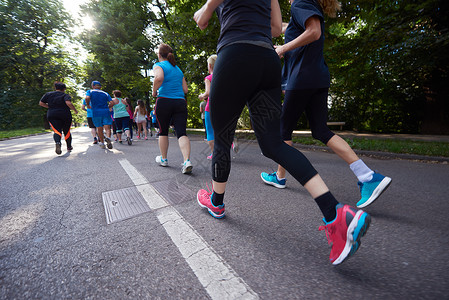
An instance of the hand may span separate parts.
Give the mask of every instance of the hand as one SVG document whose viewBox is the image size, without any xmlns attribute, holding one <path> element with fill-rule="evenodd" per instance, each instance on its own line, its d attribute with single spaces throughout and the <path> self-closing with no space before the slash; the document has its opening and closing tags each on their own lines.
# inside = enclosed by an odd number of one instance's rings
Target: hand
<svg viewBox="0 0 449 300">
<path fill-rule="evenodd" d="M 157 91 L 153 91 L 152 94 L 153 97 L 157 97 Z"/>
<path fill-rule="evenodd" d="M 88 104 L 85 106 L 89 109 L 91 109 L 91 108 L 90 104 Z"/>
<path fill-rule="evenodd" d="M 209 11 L 207 8 L 207 3 L 203 5 L 201 9 L 200 9 L 196 12 L 195 13 L 193 18 L 197 24 L 200 29 L 203 30 L 208 26 L 208 23 L 211 17 L 212 17 L 213 11 Z"/>
<path fill-rule="evenodd" d="M 283 46 L 275 45 L 274 48 L 275 46 L 275 50 L 279 57 L 282 58 L 284 55 L 284 48 Z"/>
<path fill-rule="evenodd" d="M 77 114 L 78 114 L 78 112 L 75 108 L 74 113 Z"/>
</svg>

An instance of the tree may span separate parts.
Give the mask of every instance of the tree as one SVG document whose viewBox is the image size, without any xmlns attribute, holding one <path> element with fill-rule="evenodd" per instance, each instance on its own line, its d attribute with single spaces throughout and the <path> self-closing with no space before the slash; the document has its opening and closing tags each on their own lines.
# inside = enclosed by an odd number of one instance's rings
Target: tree
<svg viewBox="0 0 449 300">
<path fill-rule="evenodd" d="M 355 1 L 343 1 L 343 10 L 336 20 L 328 20 L 329 27 L 327 39 L 326 59 L 330 67 L 332 78 L 331 92 L 333 99 L 330 114 L 333 118 L 347 120 L 351 127 L 360 130 L 395 132 L 449 133 L 448 76 L 449 59 L 448 2 L 440 0 L 414 1 L 374 1 L 363 0 Z"/>
<path fill-rule="evenodd" d="M 91 80 L 102 80 L 103 88 L 109 92 L 115 89 L 121 90 L 124 95 L 134 98 L 144 98 L 149 99 L 150 82 L 149 73 L 150 62 L 156 58 L 154 51 L 155 44 L 148 31 L 150 23 L 156 18 L 147 0 L 140 0 L 125 1 L 118 0 L 100 1 L 92 1 L 83 6 L 82 11 L 87 14 L 95 21 L 95 27 L 85 32 L 80 36 L 80 40 L 89 52 L 93 55 L 93 59 L 88 61 L 86 67 L 88 76 L 85 81 L 85 87 L 89 88 Z"/>
<path fill-rule="evenodd" d="M 1 78 L 0 87 L 0 129 L 18 128 L 41 125 L 46 111 L 38 106 L 38 102 L 43 93 L 51 89 L 54 81 L 63 81 L 67 78 L 73 76 L 76 64 L 64 49 L 63 40 L 70 37 L 70 19 L 59 1 L 51 0 L 35 0 L 31 1 L 19 0 L 11 1 L 7 0 L 0 3 L 0 62 L 1 69 L 0 74 Z"/>
</svg>

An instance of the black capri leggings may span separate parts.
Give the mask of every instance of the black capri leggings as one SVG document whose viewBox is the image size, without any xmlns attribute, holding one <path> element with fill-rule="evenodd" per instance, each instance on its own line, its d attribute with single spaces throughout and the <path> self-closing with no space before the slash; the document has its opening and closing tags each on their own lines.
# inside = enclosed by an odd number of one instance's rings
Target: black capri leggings
<svg viewBox="0 0 449 300">
<path fill-rule="evenodd" d="M 185 99 L 175 99 L 165 98 L 159 97 L 161 98 L 157 98 L 155 106 L 155 112 L 157 120 L 160 129 L 159 136 L 168 136 L 169 126 L 173 123 L 178 140 L 181 137 L 186 135 L 187 115 L 187 104 Z"/>
<path fill-rule="evenodd" d="M 72 117 L 70 112 L 62 112 L 48 110 L 47 114 L 47 118 L 53 131 L 54 131 L 53 138 L 56 143 L 60 143 L 63 136 L 69 149 L 71 146 L 72 138 L 70 130 L 72 121 Z"/>
<path fill-rule="evenodd" d="M 231 164 L 230 150 L 238 119 L 245 105 L 249 108 L 252 123 L 258 142 L 263 154 L 284 167 L 296 179 L 303 185 L 318 173 L 305 156 L 296 149 L 287 145 L 282 139 L 280 133 L 281 97 L 281 66 L 279 57 L 274 50 L 250 44 L 241 43 L 228 46 L 219 51 L 214 68 L 210 98 L 210 109 L 212 124 L 215 135 L 215 142 L 212 163 L 212 177 L 217 182 L 226 182 L 229 176 Z"/>
<path fill-rule="evenodd" d="M 319 140 L 325 144 L 335 135 L 327 126 L 328 110 L 327 106 L 328 92 L 328 88 L 322 88 L 318 89 L 286 90 L 281 117 L 281 132 L 282 138 L 286 141 L 292 140 L 292 133 L 301 115 L 305 111 L 308 120 L 312 131 L 312 135 L 315 139 Z"/>
</svg>

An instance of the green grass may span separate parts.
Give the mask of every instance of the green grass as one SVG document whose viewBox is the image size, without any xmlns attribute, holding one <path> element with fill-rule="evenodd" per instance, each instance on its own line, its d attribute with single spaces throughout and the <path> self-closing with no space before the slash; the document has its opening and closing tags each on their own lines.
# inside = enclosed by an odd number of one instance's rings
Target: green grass
<svg viewBox="0 0 449 300">
<path fill-rule="evenodd" d="M 345 138 L 352 149 L 359 150 L 375 151 L 419 155 L 430 156 L 449 157 L 449 143 L 445 142 L 433 142 L 392 139 L 379 139 L 357 138 Z M 321 142 L 310 137 L 306 136 L 304 137 L 293 137 L 293 142 L 300 144 L 307 145 L 326 146 Z M 254 134 L 243 133 L 237 133 L 236 136 L 242 139 L 255 139 Z M 193 131 L 188 134 L 204 134 L 202 133 Z"/>
<path fill-rule="evenodd" d="M 433 142 L 392 139 L 379 139 L 357 138 L 345 138 L 346 141 L 352 149 L 374 151 L 410 154 L 430 156 L 436 156 L 449 157 L 449 143 L 441 142 Z M 310 137 L 294 137 L 293 141 L 300 144 L 324 146 L 324 144 Z"/>
<path fill-rule="evenodd" d="M 30 135 L 38 133 L 46 132 L 50 132 L 52 130 L 48 130 L 41 128 L 35 127 L 37 128 L 31 128 L 12 130 L 4 131 L 0 131 L 0 139 L 10 138 L 13 137 Z"/>
</svg>

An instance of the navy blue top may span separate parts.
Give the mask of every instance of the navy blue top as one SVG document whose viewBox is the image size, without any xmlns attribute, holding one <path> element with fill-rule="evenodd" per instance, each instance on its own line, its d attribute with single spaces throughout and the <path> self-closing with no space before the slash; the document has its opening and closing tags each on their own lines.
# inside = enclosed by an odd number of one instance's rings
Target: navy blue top
<svg viewBox="0 0 449 300">
<path fill-rule="evenodd" d="M 217 7 L 216 11 L 221 27 L 220 38 L 219 36 L 217 47 L 217 53 L 224 46 L 237 42 L 246 42 L 251 41 L 264 43 L 272 47 L 271 26 L 271 0 L 226 0 Z"/>
<path fill-rule="evenodd" d="M 291 7 L 291 19 L 285 33 L 285 43 L 292 41 L 305 31 L 305 24 L 308 19 L 313 16 L 319 17 L 321 25 L 321 34 L 320 39 L 307 45 L 295 49 L 284 54 L 285 61 L 282 74 L 282 89 L 287 90 L 306 89 L 325 88 L 330 86 L 330 76 L 327 64 L 325 63 L 323 54 L 324 42 L 324 19 L 322 10 L 319 4 L 314 0 L 295 0 Z"/>
<path fill-rule="evenodd" d="M 70 113 L 70 108 L 67 106 L 66 101 L 71 101 L 71 96 L 61 91 L 53 91 L 47 93 L 42 97 L 40 101 L 47 104 L 49 108 L 49 110 L 56 111 L 66 112 Z"/>
</svg>

